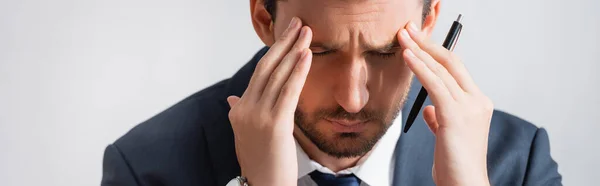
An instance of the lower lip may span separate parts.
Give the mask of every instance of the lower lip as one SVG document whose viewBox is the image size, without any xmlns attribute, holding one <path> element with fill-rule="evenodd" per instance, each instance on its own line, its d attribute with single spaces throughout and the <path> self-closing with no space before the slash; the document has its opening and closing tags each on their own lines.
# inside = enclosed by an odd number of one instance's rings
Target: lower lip
<svg viewBox="0 0 600 186">
<path fill-rule="evenodd" d="M 368 122 L 362 122 L 357 124 L 349 125 L 344 125 L 334 121 L 329 120 L 325 120 L 332 125 L 333 129 L 334 132 L 345 133 L 355 133 L 364 131 Z"/>
</svg>

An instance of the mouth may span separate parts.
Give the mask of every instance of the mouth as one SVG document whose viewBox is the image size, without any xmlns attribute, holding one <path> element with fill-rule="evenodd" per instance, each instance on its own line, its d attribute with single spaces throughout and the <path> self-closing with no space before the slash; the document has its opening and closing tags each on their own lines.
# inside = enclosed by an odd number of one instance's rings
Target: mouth
<svg viewBox="0 0 600 186">
<path fill-rule="evenodd" d="M 324 119 L 332 126 L 332 130 L 335 132 L 342 133 L 356 133 L 363 132 L 366 128 L 367 125 L 370 120 L 348 120 L 328 119 Z"/>
</svg>

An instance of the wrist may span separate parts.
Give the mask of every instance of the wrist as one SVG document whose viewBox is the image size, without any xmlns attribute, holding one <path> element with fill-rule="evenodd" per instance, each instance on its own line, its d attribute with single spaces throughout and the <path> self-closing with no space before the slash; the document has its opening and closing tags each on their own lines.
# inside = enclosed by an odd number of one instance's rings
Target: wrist
<svg viewBox="0 0 600 186">
<path fill-rule="evenodd" d="M 440 176 L 439 174 L 435 181 L 436 185 L 441 186 L 489 186 L 491 185 L 489 179 L 487 175 L 488 174 L 482 175 L 478 173 L 470 173 L 472 174 L 454 175 L 450 175 Z"/>
<path fill-rule="evenodd" d="M 290 186 L 296 186 L 297 184 L 297 180 L 283 179 L 276 179 L 276 175 L 271 177 L 252 177 L 246 178 L 247 185 L 250 186 L 283 186 L 281 185 Z"/>
<path fill-rule="evenodd" d="M 247 186 L 249 185 L 246 178 L 242 176 L 236 176 L 238 177 L 234 178 L 227 183 L 226 186 Z"/>
</svg>

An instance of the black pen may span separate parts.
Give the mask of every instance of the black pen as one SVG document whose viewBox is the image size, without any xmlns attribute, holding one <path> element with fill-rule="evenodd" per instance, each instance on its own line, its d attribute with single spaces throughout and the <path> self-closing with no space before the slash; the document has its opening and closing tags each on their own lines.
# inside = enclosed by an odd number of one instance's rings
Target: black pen
<svg viewBox="0 0 600 186">
<path fill-rule="evenodd" d="M 427 90 L 423 87 L 421 87 L 420 91 L 412 107 L 408 116 L 406 124 L 404 128 L 404 134 L 409 130 L 420 111 L 428 95 Z M 460 13 L 456 21 L 454 21 L 447 35 L 443 44 L 443 47 L 449 50 L 449 51 L 453 51 L 455 45 L 457 41 L 462 29 L 462 25 L 460 22 L 463 17 Z"/>
</svg>

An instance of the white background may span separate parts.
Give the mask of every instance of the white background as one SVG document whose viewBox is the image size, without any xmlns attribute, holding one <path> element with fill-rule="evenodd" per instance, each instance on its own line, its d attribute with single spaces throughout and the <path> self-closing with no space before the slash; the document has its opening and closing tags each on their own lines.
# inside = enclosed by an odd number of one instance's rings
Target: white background
<svg viewBox="0 0 600 186">
<path fill-rule="evenodd" d="M 247 0 L 33 0 L 0 0 L 0 186 L 45 185 L 68 186 L 99 185 L 104 147 L 125 133 L 132 127 L 187 96 L 217 81 L 230 76 L 249 59 L 262 46 L 251 26 Z M 600 13 L 600 2 L 592 0 L 443 0 L 441 17 L 433 39 L 441 42 L 453 19 L 460 13 L 464 14 L 464 32 L 455 52 L 461 55 L 478 84 L 492 98 L 497 108 L 517 115 L 547 129 L 550 135 L 553 157 L 557 160 L 566 185 L 597 185 L 600 150 L 599 146 L 600 94 Z"/>
</svg>

